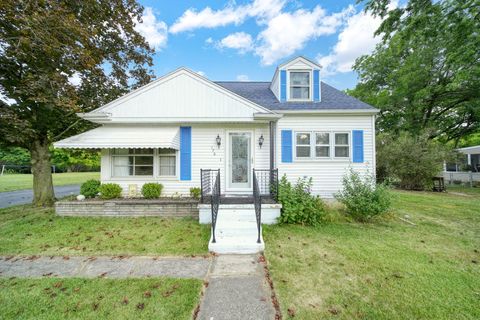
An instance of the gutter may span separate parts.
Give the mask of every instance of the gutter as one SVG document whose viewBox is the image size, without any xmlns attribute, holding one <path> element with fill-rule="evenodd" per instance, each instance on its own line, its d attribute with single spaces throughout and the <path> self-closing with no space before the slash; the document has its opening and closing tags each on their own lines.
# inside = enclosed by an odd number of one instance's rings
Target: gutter
<svg viewBox="0 0 480 320">
<path fill-rule="evenodd" d="M 316 109 L 318 110 L 272 110 L 274 111 L 281 114 L 290 114 L 294 115 L 296 114 L 300 115 L 311 114 L 359 114 L 374 115 L 380 112 L 380 110 L 378 109 L 324 109 L 320 110 Z"/>
</svg>

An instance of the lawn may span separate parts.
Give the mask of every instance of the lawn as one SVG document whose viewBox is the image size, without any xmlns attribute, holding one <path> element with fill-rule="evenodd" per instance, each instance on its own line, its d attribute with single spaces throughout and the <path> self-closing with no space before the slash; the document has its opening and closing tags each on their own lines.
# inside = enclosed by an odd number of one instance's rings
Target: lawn
<svg viewBox="0 0 480 320">
<path fill-rule="evenodd" d="M 17 254 L 30 255 L 200 255 L 208 253 L 208 242 L 210 234 L 209 226 L 199 224 L 197 220 L 191 219 L 165 219 L 154 217 L 129 218 L 83 217 L 62 217 L 56 216 L 53 209 L 47 208 L 34 208 L 29 205 L 12 207 L 0 210 L 0 255 L 13 255 Z"/>
<path fill-rule="evenodd" d="M 289 318 L 289 314 L 302 319 L 480 319 L 480 189 L 450 188 L 465 195 L 440 194 L 416 192 L 395 192 L 394 208 L 392 214 L 379 221 L 368 224 L 355 223 L 341 217 L 316 228 L 288 225 L 264 227 L 267 259 L 284 318 Z M 401 221 L 407 216 L 414 225 Z"/>
<path fill-rule="evenodd" d="M 0 177 L 0 192 L 19 190 L 26 189 L 31 189 L 33 184 L 33 176 L 30 174 L 6 174 Z M 53 184 L 56 186 L 76 184 L 80 184 L 90 179 L 99 179 L 101 173 L 97 172 L 75 172 L 73 173 L 61 173 L 53 174 Z"/>
<path fill-rule="evenodd" d="M 0 278 L 0 318 L 5 319 L 191 319 L 193 311 L 199 300 L 202 281 L 191 279 L 152 278 L 146 279 L 108 279 L 48 278 L 36 279 Z"/>
</svg>

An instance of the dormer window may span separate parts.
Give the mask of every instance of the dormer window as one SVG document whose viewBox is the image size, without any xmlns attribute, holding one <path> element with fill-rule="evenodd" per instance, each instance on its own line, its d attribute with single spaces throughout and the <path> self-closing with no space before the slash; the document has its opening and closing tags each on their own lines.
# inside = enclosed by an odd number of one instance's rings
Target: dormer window
<svg viewBox="0 0 480 320">
<path fill-rule="evenodd" d="M 290 71 L 289 76 L 290 74 L 290 87 L 289 96 L 290 100 L 311 100 L 310 94 L 311 90 L 310 85 L 311 84 L 310 77 L 310 72 L 306 71 Z"/>
</svg>

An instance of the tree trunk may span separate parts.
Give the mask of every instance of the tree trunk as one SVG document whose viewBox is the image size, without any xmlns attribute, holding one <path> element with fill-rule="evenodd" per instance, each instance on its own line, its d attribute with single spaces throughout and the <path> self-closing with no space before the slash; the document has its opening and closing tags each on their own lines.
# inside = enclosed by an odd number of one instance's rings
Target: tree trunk
<svg viewBox="0 0 480 320">
<path fill-rule="evenodd" d="M 33 142 L 30 150 L 31 154 L 31 159 L 33 179 L 33 204 L 36 206 L 52 206 L 55 200 L 54 193 L 51 170 L 49 146 L 46 138 L 42 140 Z"/>
</svg>

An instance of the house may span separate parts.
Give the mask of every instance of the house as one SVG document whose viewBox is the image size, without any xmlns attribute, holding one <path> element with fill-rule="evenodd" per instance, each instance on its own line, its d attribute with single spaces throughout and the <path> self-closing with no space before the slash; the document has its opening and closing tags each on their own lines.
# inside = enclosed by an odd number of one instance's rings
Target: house
<svg viewBox="0 0 480 320">
<path fill-rule="evenodd" d="M 445 180 L 449 183 L 455 182 L 458 183 L 466 183 L 472 186 L 474 182 L 480 182 L 480 145 L 476 146 L 467 147 L 456 149 L 459 154 L 463 156 L 457 162 L 453 163 L 448 162 L 444 162 L 444 167 L 443 176 Z"/>
<path fill-rule="evenodd" d="M 331 198 L 341 187 L 342 176 L 351 168 L 362 173 L 375 173 L 375 116 L 378 110 L 320 81 L 320 65 L 303 57 L 297 57 L 278 66 L 270 82 L 214 82 L 186 68 L 180 68 L 91 112 L 78 115 L 101 126 L 53 144 L 58 148 L 93 148 L 101 150 L 101 181 L 119 183 L 126 195 L 134 193 L 146 182 L 158 182 L 164 185 L 164 195 L 188 195 L 191 187 L 202 187 L 202 194 L 218 193 L 229 197 L 253 196 L 256 185 L 266 193 L 272 192 L 274 179 L 284 175 L 293 182 L 302 177 L 313 177 L 313 186 L 311 192 L 325 198 Z M 212 200 L 212 208 L 200 207 L 200 221 L 210 222 L 214 209 Z M 218 219 L 212 225 L 222 225 Z M 227 215 L 216 214 L 223 220 Z M 277 217 L 280 210 L 276 207 Z"/>
</svg>

